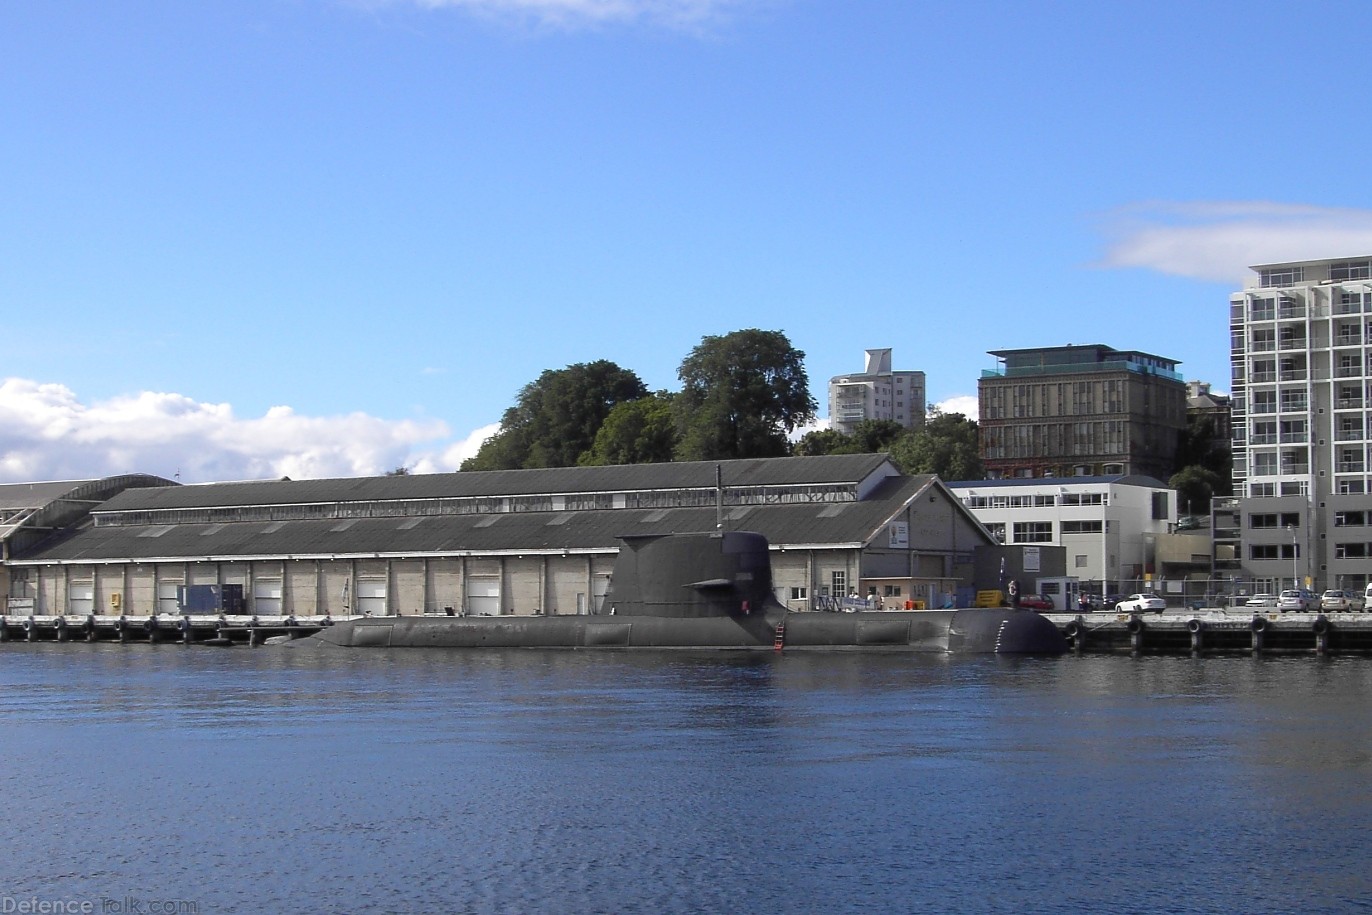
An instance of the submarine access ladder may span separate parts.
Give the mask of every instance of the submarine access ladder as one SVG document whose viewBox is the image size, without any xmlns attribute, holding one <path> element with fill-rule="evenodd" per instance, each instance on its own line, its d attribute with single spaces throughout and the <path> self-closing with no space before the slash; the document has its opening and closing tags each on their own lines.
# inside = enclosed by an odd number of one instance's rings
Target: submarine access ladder
<svg viewBox="0 0 1372 915">
<path fill-rule="evenodd" d="M 785 642 L 785 621 L 781 620 L 777 625 L 775 629 L 774 636 L 773 647 L 775 651 L 779 651 L 783 650 Z"/>
</svg>

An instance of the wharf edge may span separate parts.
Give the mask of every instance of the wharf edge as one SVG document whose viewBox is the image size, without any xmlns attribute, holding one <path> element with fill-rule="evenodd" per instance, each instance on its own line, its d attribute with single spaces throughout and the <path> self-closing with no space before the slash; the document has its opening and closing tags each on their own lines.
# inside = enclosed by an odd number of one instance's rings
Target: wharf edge
<svg viewBox="0 0 1372 915">
<path fill-rule="evenodd" d="M 1203 609 L 1195 611 L 1164 611 L 1160 613 L 1132 613 L 1102 612 L 1078 614 L 1044 614 L 1062 633 L 1074 653 L 1191 654 L 1316 654 L 1372 655 L 1372 613 L 1336 612 L 1287 612 L 1232 609 Z"/>
</svg>

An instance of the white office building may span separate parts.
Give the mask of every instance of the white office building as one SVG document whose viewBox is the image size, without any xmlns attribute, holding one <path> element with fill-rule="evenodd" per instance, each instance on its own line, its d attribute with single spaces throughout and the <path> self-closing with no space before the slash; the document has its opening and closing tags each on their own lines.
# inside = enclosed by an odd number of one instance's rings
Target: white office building
<svg viewBox="0 0 1372 915">
<path fill-rule="evenodd" d="M 892 371 L 892 349 L 867 349 L 863 373 L 833 377 L 829 383 L 829 415 L 832 428 L 844 434 L 851 434 L 858 423 L 867 420 L 892 420 L 911 430 L 922 425 L 925 417 L 925 374 L 919 371 Z"/>
<path fill-rule="evenodd" d="M 1066 555 L 1066 574 L 1105 592 L 1129 591 L 1155 576 L 1158 539 L 1172 531 L 1176 521 L 1176 493 L 1156 479 L 1139 476 L 998 479 L 949 483 L 948 487 L 997 540 L 1008 545 L 1042 544 L 1064 547 Z"/>
<path fill-rule="evenodd" d="M 1367 452 L 1372 415 L 1372 256 L 1254 266 L 1250 285 L 1230 297 L 1231 356 L 1235 494 L 1240 498 L 1242 567 L 1258 590 L 1275 590 L 1296 581 L 1317 588 L 1363 587 L 1368 581 L 1372 549 L 1372 491 Z"/>
</svg>

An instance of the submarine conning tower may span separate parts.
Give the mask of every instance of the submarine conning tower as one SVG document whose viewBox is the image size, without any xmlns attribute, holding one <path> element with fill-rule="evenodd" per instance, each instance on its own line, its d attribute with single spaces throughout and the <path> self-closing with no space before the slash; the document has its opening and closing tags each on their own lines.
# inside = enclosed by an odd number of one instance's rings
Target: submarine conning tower
<svg viewBox="0 0 1372 915">
<path fill-rule="evenodd" d="M 766 537 L 756 532 L 729 531 L 620 536 L 624 544 L 617 556 L 604 606 L 616 616 L 645 616 L 690 618 L 736 616 L 783 615 L 786 611 L 773 595 L 769 546 Z"/>
</svg>

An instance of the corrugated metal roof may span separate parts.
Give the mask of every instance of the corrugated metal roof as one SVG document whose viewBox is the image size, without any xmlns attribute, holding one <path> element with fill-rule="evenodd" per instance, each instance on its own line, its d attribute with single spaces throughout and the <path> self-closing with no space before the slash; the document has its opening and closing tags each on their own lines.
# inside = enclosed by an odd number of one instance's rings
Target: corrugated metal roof
<svg viewBox="0 0 1372 915">
<path fill-rule="evenodd" d="M 714 531 L 717 515 L 713 507 L 597 510 L 377 518 L 360 518 L 344 526 L 335 519 L 296 521 L 85 527 L 17 559 L 39 562 L 176 559 L 377 554 L 388 555 L 618 549 L 620 534 Z M 933 481 L 932 476 L 888 478 L 864 501 L 843 503 L 823 502 L 730 506 L 725 528 L 761 532 L 774 546 L 865 543 L 894 515 Z"/>
<path fill-rule="evenodd" d="M 690 488 L 714 488 L 716 467 L 720 467 L 726 487 L 778 485 L 852 485 L 865 479 L 890 459 L 884 453 L 738 460 L 453 473 L 316 480 L 200 484 L 125 491 L 101 506 L 101 510 L 132 511 L 227 506 L 303 504 L 337 502 L 639 491 Z"/>
<path fill-rule="evenodd" d="M 39 508 L 69 493 L 88 485 L 94 481 L 75 481 L 45 482 L 0 484 L 0 510 Z"/>
</svg>

